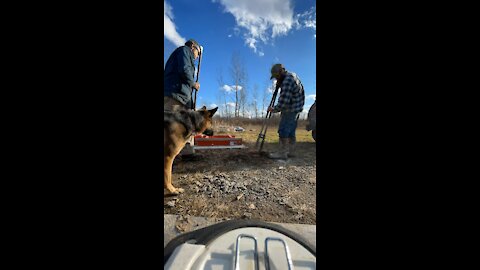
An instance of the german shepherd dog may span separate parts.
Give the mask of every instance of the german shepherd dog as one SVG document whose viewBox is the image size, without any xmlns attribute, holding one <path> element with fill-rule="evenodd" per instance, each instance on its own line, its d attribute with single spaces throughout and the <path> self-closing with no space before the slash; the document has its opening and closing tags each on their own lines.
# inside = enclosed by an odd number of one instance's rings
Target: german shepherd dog
<svg viewBox="0 0 480 270">
<path fill-rule="evenodd" d="M 176 195 L 185 191 L 181 188 L 175 188 L 172 184 L 172 165 L 175 158 L 183 148 L 193 132 L 200 134 L 212 126 L 212 117 L 218 109 L 218 107 L 208 111 L 204 105 L 200 110 L 194 111 L 187 110 L 169 111 L 164 111 L 164 188 L 168 190 L 170 194 Z"/>
</svg>

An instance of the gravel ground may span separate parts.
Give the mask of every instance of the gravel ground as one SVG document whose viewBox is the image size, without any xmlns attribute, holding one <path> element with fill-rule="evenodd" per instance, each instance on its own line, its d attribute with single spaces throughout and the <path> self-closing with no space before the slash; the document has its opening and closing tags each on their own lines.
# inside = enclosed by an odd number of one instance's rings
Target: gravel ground
<svg viewBox="0 0 480 270">
<path fill-rule="evenodd" d="M 299 142 L 297 146 L 297 156 L 286 161 L 276 160 L 270 160 L 256 151 L 253 144 L 246 143 L 247 149 L 204 150 L 197 152 L 196 160 L 182 161 L 180 157 L 175 160 L 173 171 L 173 186 L 185 188 L 185 193 L 175 196 L 164 196 L 164 213 L 186 216 L 198 216 L 223 220 L 235 218 L 253 218 L 269 222 L 316 224 L 316 152 L 315 143 L 309 142 Z M 264 149 L 273 150 L 277 145 L 265 144 Z"/>
</svg>

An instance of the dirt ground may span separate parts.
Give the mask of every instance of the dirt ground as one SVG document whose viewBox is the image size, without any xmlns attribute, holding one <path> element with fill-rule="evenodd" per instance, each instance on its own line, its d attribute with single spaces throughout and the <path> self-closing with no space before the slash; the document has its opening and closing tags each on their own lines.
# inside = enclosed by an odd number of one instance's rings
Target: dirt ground
<svg viewBox="0 0 480 270">
<path fill-rule="evenodd" d="M 316 224 L 316 144 L 309 133 L 300 125 L 297 129 L 297 145 L 296 156 L 285 161 L 268 159 L 254 148 L 261 126 L 251 126 L 246 128 L 246 132 L 234 132 L 231 128 L 224 131 L 242 139 L 247 148 L 242 149 L 196 150 L 197 157 L 193 160 L 183 160 L 177 156 L 173 166 L 173 186 L 185 188 L 185 193 L 175 196 L 164 196 L 164 213 L 185 216 L 198 216 L 217 219 L 218 221 L 236 218 L 253 218 L 269 222 Z M 278 135 L 275 127 L 269 127 L 263 150 L 272 151 L 278 146 Z M 217 131 L 215 135 L 222 134 Z"/>
</svg>

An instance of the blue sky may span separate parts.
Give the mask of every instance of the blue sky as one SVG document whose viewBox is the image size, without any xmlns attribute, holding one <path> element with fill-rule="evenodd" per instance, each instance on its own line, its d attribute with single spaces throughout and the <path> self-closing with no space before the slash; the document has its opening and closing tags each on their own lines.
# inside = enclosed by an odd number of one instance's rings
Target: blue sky
<svg viewBox="0 0 480 270">
<path fill-rule="evenodd" d="M 236 53 L 240 57 L 248 77 L 246 88 L 249 102 L 253 99 L 252 94 L 255 84 L 258 88 L 259 109 L 261 109 L 261 99 L 264 92 L 268 94 L 271 89 L 272 81 L 269 80 L 271 66 L 276 63 L 281 63 L 290 71 L 296 73 L 301 79 L 306 91 L 306 99 L 304 111 L 307 111 L 316 98 L 316 4 L 314 0 L 170 0 L 164 1 L 164 64 L 175 48 L 184 44 L 186 40 L 192 38 L 198 41 L 204 48 L 199 81 L 201 88 L 197 95 L 197 107 L 204 105 L 208 107 L 219 106 L 224 106 L 218 98 L 224 90 L 234 85 L 230 72 L 232 55 Z M 221 72 L 225 86 L 220 86 L 217 78 Z M 228 91 L 227 95 L 233 103 L 234 92 Z M 266 103 L 271 102 L 269 96 Z"/>
</svg>

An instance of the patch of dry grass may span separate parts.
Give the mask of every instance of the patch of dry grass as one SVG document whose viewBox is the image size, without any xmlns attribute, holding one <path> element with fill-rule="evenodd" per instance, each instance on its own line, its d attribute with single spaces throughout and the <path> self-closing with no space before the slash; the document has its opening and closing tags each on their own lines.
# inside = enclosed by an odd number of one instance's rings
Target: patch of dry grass
<svg viewBox="0 0 480 270">
<path fill-rule="evenodd" d="M 260 125 L 248 125 L 242 126 L 246 130 L 243 132 L 233 132 L 233 128 L 231 132 L 221 132 L 217 133 L 217 129 L 216 131 L 214 127 L 215 134 L 227 134 L 233 135 L 237 138 L 241 138 L 246 143 L 254 143 L 256 142 L 262 126 Z M 297 127 L 296 134 L 297 142 L 315 142 L 312 137 L 311 132 L 306 130 L 304 125 L 298 125 Z M 266 143 L 278 143 L 279 140 L 277 131 L 278 129 L 278 125 L 269 125 L 267 129 L 265 140 Z"/>
</svg>

